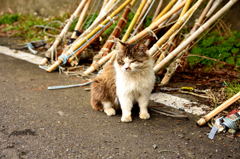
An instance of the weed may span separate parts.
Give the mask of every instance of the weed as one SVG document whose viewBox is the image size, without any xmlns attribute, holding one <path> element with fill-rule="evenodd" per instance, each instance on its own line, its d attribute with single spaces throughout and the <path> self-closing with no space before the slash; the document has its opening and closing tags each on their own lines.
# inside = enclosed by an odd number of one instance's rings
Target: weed
<svg viewBox="0 0 240 159">
<path fill-rule="evenodd" d="M 229 98 L 238 93 L 239 91 L 240 93 L 240 83 L 236 81 L 232 81 L 234 82 L 224 82 L 225 87 L 226 86 L 225 90 L 227 94 L 228 98 Z"/>
<path fill-rule="evenodd" d="M 214 31 L 208 34 L 193 47 L 191 51 L 192 54 L 201 55 L 209 57 L 220 60 L 232 65 L 240 66 L 240 32 L 235 31 L 231 33 L 231 35 L 222 37 L 218 32 Z M 216 62 L 198 57 L 190 56 L 192 57 L 188 57 L 188 61 L 189 65 L 193 67 L 194 66 L 199 63 L 207 66 L 211 66 L 215 64 L 216 64 Z"/>
<path fill-rule="evenodd" d="M 18 14 L 5 14 L 1 16 L 0 19 L 0 25 L 3 24 L 12 24 L 17 21 L 19 20 L 20 15 Z"/>
</svg>

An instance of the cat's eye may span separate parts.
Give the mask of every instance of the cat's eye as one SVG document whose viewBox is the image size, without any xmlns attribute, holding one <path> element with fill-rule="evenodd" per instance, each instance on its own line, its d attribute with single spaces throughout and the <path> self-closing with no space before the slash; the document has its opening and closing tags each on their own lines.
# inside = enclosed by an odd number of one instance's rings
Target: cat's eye
<svg viewBox="0 0 240 159">
<path fill-rule="evenodd" d="M 133 60 L 132 63 L 141 63 L 143 61 L 137 60 Z"/>
<path fill-rule="evenodd" d="M 119 65 L 124 65 L 124 64 L 123 60 L 118 59 L 117 61 Z"/>
</svg>

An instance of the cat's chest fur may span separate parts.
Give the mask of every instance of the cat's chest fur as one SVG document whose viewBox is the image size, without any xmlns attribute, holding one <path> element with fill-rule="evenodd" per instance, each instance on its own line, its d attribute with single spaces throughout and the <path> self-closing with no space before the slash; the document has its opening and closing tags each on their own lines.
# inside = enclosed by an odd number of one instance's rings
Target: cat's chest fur
<svg viewBox="0 0 240 159">
<path fill-rule="evenodd" d="M 142 94 L 146 93 L 144 92 L 147 91 L 152 90 L 155 80 L 155 76 L 153 71 L 151 67 L 151 65 L 148 67 L 144 69 L 139 72 L 126 72 L 122 70 L 116 64 L 115 66 L 115 70 L 116 74 L 115 79 L 116 77 L 116 90 L 118 95 L 125 94 L 132 95 L 136 98 Z"/>
</svg>

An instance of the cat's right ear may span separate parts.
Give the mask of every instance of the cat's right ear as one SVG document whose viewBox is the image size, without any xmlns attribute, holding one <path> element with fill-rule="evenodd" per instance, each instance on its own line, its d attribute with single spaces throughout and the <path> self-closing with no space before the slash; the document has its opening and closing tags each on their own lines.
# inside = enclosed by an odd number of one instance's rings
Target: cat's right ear
<svg viewBox="0 0 240 159">
<path fill-rule="evenodd" d="M 124 49 L 122 48 L 126 47 L 126 43 L 122 42 L 120 39 L 116 38 L 114 40 L 116 44 L 116 49 Z"/>
</svg>

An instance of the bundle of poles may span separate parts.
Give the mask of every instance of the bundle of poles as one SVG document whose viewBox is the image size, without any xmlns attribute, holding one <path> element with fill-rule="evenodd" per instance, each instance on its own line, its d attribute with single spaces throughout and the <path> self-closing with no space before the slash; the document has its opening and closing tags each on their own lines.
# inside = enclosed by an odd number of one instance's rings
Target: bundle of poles
<svg viewBox="0 0 240 159">
<path fill-rule="evenodd" d="M 100 37 L 105 30 L 109 28 L 112 24 L 116 23 L 115 27 L 96 56 L 96 57 L 92 64 L 83 74 L 87 76 L 93 72 L 99 69 L 106 63 L 113 60 L 115 58 L 116 52 L 113 47 L 115 38 L 121 38 L 121 41 L 130 44 L 135 44 L 139 42 L 143 42 L 149 47 L 148 54 L 154 58 L 155 62 L 154 69 L 155 73 L 163 72 L 163 70 L 166 70 L 163 78 L 161 82 L 162 85 L 167 84 L 177 69 L 186 59 L 191 48 L 201 36 L 211 28 L 238 0 L 230 0 L 227 2 L 220 0 L 172 0 L 168 1 L 158 0 L 105 0 L 101 1 L 93 0 L 81 0 L 80 4 L 68 20 L 64 28 L 46 53 L 46 58 L 42 62 L 42 66 L 49 62 L 52 63 L 45 69 L 49 72 L 52 72 L 60 66 L 68 63 L 72 65 L 77 65 L 76 60 L 81 53 L 98 38 Z M 79 18 L 69 44 L 65 46 L 59 57 L 56 49 L 65 36 L 74 20 Z M 83 23 L 89 13 L 91 7 L 100 8 L 98 16 L 86 30 L 83 30 Z M 150 25 L 146 27 L 143 26 L 147 16 L 152 15 L 152 21 Z M 131 21 L 127 18 L 130 12 L 134 12 L 134 15 Z M 123 29 L 129 20 L 131 22 L 123 35 Z M 181 31 L 186 27 L 191 28 L 188 33 Z M 190 23 L 189 20 L 194 21 L 194 23 Z M 135 8 L 135 13 L 133 8 Z"/>
</svg>

